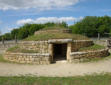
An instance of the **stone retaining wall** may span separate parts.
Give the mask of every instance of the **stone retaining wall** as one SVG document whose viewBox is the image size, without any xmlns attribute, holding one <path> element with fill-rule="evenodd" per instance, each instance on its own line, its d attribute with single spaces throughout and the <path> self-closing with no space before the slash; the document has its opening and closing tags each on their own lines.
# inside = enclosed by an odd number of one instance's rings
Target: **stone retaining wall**
<svg viewBox="0 0 111 85">
<path fill-rule="evenodd" d="M 94 44 L 92 40 L 74 40 L 71 45 L 71 52 L 79 51 L 77 50 L 81 48 L 83 47 L 87 47 L 90 46 Z"/>
<path fill-rule="evenodd" d="M 49 43 L 61 43 L 59 44 L 65 43 L 72 42 L 71 47 L 71 52 L 74 52 L 78 50 L 79 48 L 84 47 L 90 46 L 93 45 L 93 41 L 89 40 L 72 40 L 71 42 L 71 39 L 52 39 L 54 40 L 42 41 L 23 41 L 19 43 L 19 44 L 22 49 L 35 50 L 39 52 L 37 53 L 49 53 Z"/>
<path fill-rule="evenodd" d="M 32 53 L 11 53 L 7 52 L 4 57 L 5 59 L 13 62 L 22 63 L 36 64 L 50 64 L 51 63 L 51 59 L 50 61 L 51 57 L 48 53 L 46 54 Z"/>
<path fill-rule="evenodd" d="M 9 43 L 1 44 L 0 42 L 0 54 L 6 53 L 4 52 L 9 48 L 10 48 L 14 46 L 18 44 L 14 43 Z"/>
<path fill-rule="evenodd" d="M 4 57 L 7 60 L 20 63 L 30 63 L 34 64 L 32 63 L 37 64 L 50 64 L 52 62 L 54 45 L 55 44 L 59 43 L 60 44 L 66 44 L 65 47 L 67 48 L 63 48 L 64 50 L 62 51 L 66 53 L 63 53 L 67 55 L 67 57 L 68 61 L 71 62 L 72 62 L 77 59 L 80 60 L 84 59 L 84 57 L 84 55 L 86 59 L 88 56 L 92 56 L 91 57 L 96 55 L 97 57 L 99 56 L 105 56 L 109 53 L 106 50 L 97 52 L 80 53 L 76 52 L 79 48 L 84 47 L 91 46 L 93 43 L 93 41 L 89 40 L 73 40 L 67 39 L 69 40 L 65 39 L 64 40 L 58 39 L 56 39 L 52 41 L 48 40 L 49 41 L 23 41 L 18 43 L 18 46 L 19 44 L 20 48 L 30 50 L 34 50 L 38 52 L 36 53 L 13 53 L 7 52 Z M 67 53 L 66 51 L 67 49 Z M 81 58 L 82 56 L 83 58 Z M 98 56 L 97 55 L 98 53 Z"/>
<path fill-rule="evenodd" d="M 43 53 L 50 53 L 48 52 L 49 46 L 48 41 L 22 41 L 24 42 L 20 42 L 19 44 L 22 49 L 32 50 L 36 50 L 37 52 L 42 54 Z"/>
<path fill-rule="evenodd" d="M 101 57 L 105 57 L 109 55 L 108 49 L 104 49 L 100 50 L 93 51 L 85 52 L 74 52 L 70 53 L 70 59 L 67 61 L 72 62 L 81 62 L 92 58 Z"/>
</svg>

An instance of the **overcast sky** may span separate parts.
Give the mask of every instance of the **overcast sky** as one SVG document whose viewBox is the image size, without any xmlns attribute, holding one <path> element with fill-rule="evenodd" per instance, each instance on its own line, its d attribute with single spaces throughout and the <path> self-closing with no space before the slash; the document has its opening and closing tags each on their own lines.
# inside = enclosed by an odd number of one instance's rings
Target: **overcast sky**
<svg viewBox="0 0 111 85">
<path fill-rule="evenodd" d="M 74 23 L 76 21 L 80 20 L 84 18 L 84 16 L 102 16 L 106 15 L 111 16 L 111 0 L 0 0 L 0 29 L 2 32 L 3 33 L 9 32 L 14 28 L 21 26 L 26 23 L 38 23 L 55 22 L 60 22 L 64 21 L 68 23 L 70 25 Z"/>
</svg>

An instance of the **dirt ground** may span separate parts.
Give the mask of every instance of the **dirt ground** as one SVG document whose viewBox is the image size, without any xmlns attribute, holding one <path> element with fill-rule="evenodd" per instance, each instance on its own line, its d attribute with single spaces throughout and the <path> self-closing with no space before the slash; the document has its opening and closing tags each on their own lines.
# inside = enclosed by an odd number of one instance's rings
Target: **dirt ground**
<svg viewBox="0 0 111 85">
<path fill-rule="evenodd" d="M 101 61 L 98 62 L 88 63 L 80 63 L 76 64 L 78 63 L 73 64 L 63 63 L 64 62 L 60 63 L 60 62 L 55 64 L 47 65 L 30 65 L 16 64 L 4 63 L 0 63 L 0 76 L 16 76 L 27 75 L 42 76 L 60 77 L 74 76 L 81 75 L 97 73 L 110 72 L 111 72 L 111 59 L 107 60 Z"/>
</svg>

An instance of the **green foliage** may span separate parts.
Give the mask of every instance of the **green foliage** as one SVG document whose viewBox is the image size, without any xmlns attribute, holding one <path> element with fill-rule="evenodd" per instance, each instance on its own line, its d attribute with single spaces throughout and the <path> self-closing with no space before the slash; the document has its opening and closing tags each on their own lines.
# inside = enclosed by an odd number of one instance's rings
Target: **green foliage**
<svg viewBox="0 0 111 85">
<path fill-rule="evenodd" d="M 111 17 L 107 16 L 100 17 L 94 16 L 86 16 L 84 19 L 69 27 L 70 28 L 72 29 L 73 33 L 82 34 L 84 34 L 88 36 L 89 37 L 97 37 L 98 33 L 100 33 L 102 37 L 103 36 L 109 36 L 104 34 L 106 33 L 110 33 L 111 31 Z"/>
<path fill-rule="evenodd" d="M 57 26 L 54 26 L 50 27 L 46 27 L 43 29 L 41 30 L 57 30 L 66 29 L 68 28 Z"/>
<path fill-rule="evenodd" d="M 93 45 L 88 47 L 80 48 L 79 51 L 91 51 L 95 50 L 104 49 L 106 47 L 99 45 L 95 44 Z"/>
<path fill-rule="evenodd" d="M 12 39 L 16 38 L 14 37 L 18 35 L 19 29 L 13 29 L 11 32 Z"/>
<path fill-rule="evenodd" d="M 5 35 L 0 36 L 0 41 L 1 41 L 3 37 L 5 40 L 11 40 L 12 38 L 10 33 L 6 33 Z"/>
<path fill-rule="evenodd" d="M 7 51 L 15 51 L 20 48 L 19 47 L 18 45 L 17 45 L 15 46 L 10 48 L 9 47 Z"/>
<path fill-rule="evenodd" d="M 11 34 L 9 33 L 7 33 L 4 35 L 2 36 L 6 39 L 4 40 L 11 40 Z"/>
<path fill-rule="evenodd" d="M 28 37 L 29 32 L 28 32 L 27 28 L 21 28 L 19 32 L 18 33 L 18 37 L 19 39 L 23 39 L 27 37 Z"/>
<path fill-rule="evenodd" d="M 14 77 L 0 77 L 0 85 L 111 85 L 111 74 L 109 73 L 105 74 L 101 74 L 97 75 L 97 74 L 82 76 L 68 77 L 32 77 L 28 76 Z"/>
<path fill-rule="evenodd" d="M 55 27 L 59 27 L 57 26 L 62 27 L 63 27 L 67 28 L 68 26 L 69 25 L 65 22 L 59 23 L 55 23 L 51 22 L 53 23 L 50 22 L 45 24 L 44 23 L 45 27 L 53 27 L 51 26 Z"/>
<path fill-rule="evenodd" d="M 25 24 L 25 25 L 21 27 L 18 29 L 11 30 L 13 31 L 11 32 L 13 40 L 15 37 L 16 35 L 18 39 L 23 39 L 29 36 L 34 34 L 34 32 L 39 30 L 40 29 L 44 28 L 44 25 L 40 24 Z"/>
</svg>

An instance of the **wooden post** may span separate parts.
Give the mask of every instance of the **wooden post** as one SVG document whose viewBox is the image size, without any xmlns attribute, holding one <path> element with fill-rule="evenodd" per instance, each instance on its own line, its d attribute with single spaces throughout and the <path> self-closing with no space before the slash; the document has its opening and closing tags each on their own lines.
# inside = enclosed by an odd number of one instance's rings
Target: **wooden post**
<svg viewBox="0 0 111 85">
<path fill-rule="evenodd" d="M 2 37 L 2 44 L 4 44 L 4 37 Z"/>
<path fill-rule="evenodd" d="M 17 43 L 17 36 L 15 34 L 15 43 Z"/>
<path fill-rule="evenodd" d="M 100 33 L 98 33 L 98 40 L 100 40 Z"/>
</svg>

